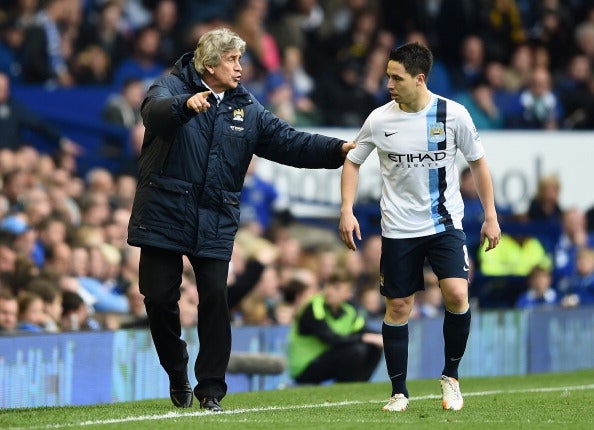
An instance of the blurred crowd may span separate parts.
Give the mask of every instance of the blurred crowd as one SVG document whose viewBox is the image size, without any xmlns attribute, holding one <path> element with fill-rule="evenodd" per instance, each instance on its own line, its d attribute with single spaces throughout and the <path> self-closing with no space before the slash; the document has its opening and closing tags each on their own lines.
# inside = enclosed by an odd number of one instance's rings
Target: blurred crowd
<svg viewBox="0 0 594 430">
<path fill-rule="evenodd" d="M 590 0 L 426 0 L 200 0 L 8 0 L 0 12 L 0 71 L 6 73 L 14 83 L 29 83 L 65 87 L 85 85 L 105 85 L 118 97 L 129 80 L 140 81 L 146 88 L 158 74 L 166 73 L 183 52 L 193 51 L 200 35 L 214 27 L 225 26 L 232 28 L 248 43 L 243 60 L 243 84 L 277 115 L 297 126 L 323 125 L 359 127 L 371 109 L 388 101 L 385 85 L 385 65 L 389 50 L 411 40 L 430 46 L 435 55 L 435 63 L 427 84 L 432 91 L 461 102 L 469 109 L 479 129 L 594 129 L 594 2 Z"/>
<path fill-rule="evenodd" d="M 126 244 L 127 227 L 137 179 L 132 175 L 115 175 L 100 166 L 81 177 L 76 174 L 76 154 L 58 148 L 52 155 L 42 154 L 32 147 L 25 145 L 17 149 L 0 148 L 0 330 L 2 334 L 148 327 L 143 298 L 138 286 L 139 249 Z M 257 177 L 256 169 L 250 169 L 241 200 L 242 217 L 232 256 L 228 281 L 233 325 L 291 324 L 297 310 L 313 295 L 319 292 L 334 274 L 346 272 L 353 283 L 352 303 L 368 318 L 382 319 L 385 308 L 378 288 L 381 241 L 379 234 L 368 234 L 356 251 L 348 250 L 339 240 L 335 230 L 300 222 L 294 218 L 273 185 Z M 533 229 L 504 229 L 498 252 L 484 253 L 478 243 L 469 242 L 471 295 L 475 304 L 483 308 L 498 307 L 501 295 L 488 290 L 500 288 L 508 295 L 507 308 L 573 307 L 594 304 L 594 208 L 586 212 L 576 208 L 561 208 L 559 204 L 561 185 L 555 177 L 543 177 L 527 213 L 518 215 L 498 209 L 505 223 L 534 223 L 559 233 L 552 244 L 545 244 Z M 425 290 L 418 294 L 412 318 L 437 317 L 444 311 L 437 278 L 428 265 L 425 271 Z M 185 266 L 181 288 L 180 313 L 183 327 L 196 325 L 199 300 L 194 276 L 188 261 L 184 258 Z M 465 223 L 481 223 L 482 213 L 473 211 L 478 198 L 467 171 L 462 171 L 460 181 L 466 207 Z"/>
<path fill-rule="evenodd" d="M 388 101 L 384 86 L 386 58 L 390 49 L 412 39 L 431 46 L 436 62 L 428 83 L 431 90 L 465 103 L 479 128 L 594 129 L 594 1 L 520 0 L 467 1 L 311 0 L 146 0 L 18 0 L 2 2 L 0 13 L 0 122 L 20 111 L 20 119 L 57 142 L 49 155 L 24 142 L 1 122 L 0 165 L 0 325 L 1 333 L 113 329 L 148 326 L 138 284 L 139 249 L 126 244 L 128 219 L 136 185 L 135 173 L 117 175 L 100 166 L 80 175 L 76 158 L 83 149 L 9 100 L 9 85 L 37 83 L 48 86 L 108 85 L 113 92 L 103 111 L 104 120 L 133 130 L 136 153 L 140 151 L 143 131 L 138 112 L 146 87 L 184 52 L 193 50 L 200 35 L 213 27 L 228 25 L 247 41 L 241 81 L 270 109 L 296 126 L 319 125 L 359 127 L 373 108 Z M 241 200 L 242 219 L 231 262 L 229 294 L 234 324 L 290 324 L 297 309 L 337 271 L 347 271 L 354 284 L 352 302 L 370 318 L 383 318 L 384 304 L 378 288 L 381 236 L 368 235 L 357 251 L 348 251 L 339 241 L 335 231 L 300 223 L 292 217 L 286 200 L 251 167 Z M 507 307 L 572 306 L 594 303 L 594 211 L 559 207 L 561 185 L 555 177 L 542 178 L 528 212 L 517 216 L 499 207 L 501 216 L 516 223 L 536 222 L 559 234 L 551 245 L 519 228 L 504 234 L 498 252 L 483 253 L 477 243 L 471 243 L 471 292 L 484 308 L 505 288 Z M 444 310 L 435 273 L 426 267 L 426 290 L 416 298 L 414 318 L 437 316 Z M 198 298 L 192 270 L 186 260 L 179 311 L 185 327 L 196 325 Z M 466 171 L 461 173 L 461 185 L 466 207 L 464 223 L 481 222 L 480 204 Z M 117 142 L 106 141 L 106 151 L 119 151 Z M 490 296 L 476 287 L 491 288 Z"/>
</svg>

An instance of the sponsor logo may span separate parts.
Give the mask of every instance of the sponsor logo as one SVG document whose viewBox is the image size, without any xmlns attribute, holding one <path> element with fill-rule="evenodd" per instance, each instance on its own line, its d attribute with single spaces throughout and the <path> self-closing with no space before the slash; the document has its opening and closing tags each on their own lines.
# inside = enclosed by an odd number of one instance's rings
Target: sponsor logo
<svg viewBox="0 0 594 430">
<path fill-rule="evenodd" d="M 397 131 L 390 132 L 386 131 L 385 132 L 384 131 L 385 137 L 389 137 L 399 132 Z"/>
<path fill-rule="evenodd" d="M 231 125 L 230 128 L 232 131 L 239 132 L 244 130 L 244 127 L 240 127 Z"/>
<path fill-rule="evenodd" d="M 463 268 L 464 271 L 467 272 L 469 271 L 469 266 L 465 265 Z"/>
<path fill-rule="evenodd" d="M 446 152 L 441 151 L 439 152 L 432 152 L 412 154 L 404 154 L 390 153 L 387 155 L 389 159 L 397 163 L 416 163 L 433 162 L 437 162 L 445 159 L 447 155 Z"/>
</svg>

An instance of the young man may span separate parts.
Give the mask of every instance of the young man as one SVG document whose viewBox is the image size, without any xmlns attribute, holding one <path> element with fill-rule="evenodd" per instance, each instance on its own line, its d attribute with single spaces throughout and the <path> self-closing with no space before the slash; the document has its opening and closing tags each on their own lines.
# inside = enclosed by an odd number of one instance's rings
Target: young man
<svg viewBox="0 0 594 430">
<path fill-rule="evenodd" d="M 409 403 L 406 383 L 409 339 L 408 322 L 416 291 L 423 290 L 423 265 L 426 258 L 438 277 L 446 309 L 443 326 L 445 361 L 441 381 L 444 409 L 459 410 L 464 406 L 458 383 L 458 366 L 466 347 L 470 324 L 470 311 L 468 299 L 468 280 L 469 260 L 462 228 L 463 208 L 455 159 L 457 150 L 461 151 L 470 166 L 485 213 L 480 235 L 481 244 L 488 239 L 487 251 L 496 248 L 501 233 L 495 208 L 492 182 L 480 138 L 466 109 L 459 104 L 431 93 L 426 85 L 432 62 L 432 54 L 427 48 L 413 42 L 391 52 L 387 66 L 388 88 L 392 101 L 372 111 L 356 138 L 357 148 L 350 152 L 344 165 L 341 180 L 342 202 L 339 230 L 341 238 L 350 249 L 356 249 L 353 232 L 360 241 L 361 235 L 359 225 L 353 211 L 360 166 L 375 148 L 378 152 L 383 183 L 381 202 L 382 250 L 380 269 L 380 290 L 386 299 L 386 311 L 382 330 L 386 363 L 392 386 L 392 396 L 383 409 L 387 411 L 405 411 Z"/>
<path fill-rule="evenodd" d="M 343 164 L 345 155 L 355 144 L 335 138 L 300 132 L 265 109 L 241 84 L 242 70 L 240 59 L 245 49 L 245 41 L 228 29 L 220 28 L 205 33 L 199 40 L 195 51 L 184 54 L 174 66 L 171 73 L 158 78 L 149 90 L 140 110 L 146 130 L 139 162 L 139 178 L 128 229 L 128 244 L 141 247 L 139 270 L 139 286 L 145 302 L 151 332 L 160 361 L 170 379 L 170 398 L 176 407 L 191 407 L 195 394 L 202 408 L 212 411 L 221 411 L 220 401 L 226 394 L 225 374 L 231 351 L 231 333 L 227 294 L 227 279 L 232 249 L 240 218 L 240 195 L 248 166 L 254 154 L 280 163 L 303 168 L 338 168 Z M 195 273 L 200 300 L 197 325 L 200 347 L 194 370 L 198 384 L 192 391 L 187 374 L 188 353 L 181 332 L 179 304 L 184 254 L 188 257 Z"/>
<path fill-rule="evenodd" d="M 347 301 L 353 297 L 354 279 L 346 272 L 338 271 L 330 275 L 321 292 L 315 295 L 300 309 L 295 317 L 289 336 L 288 361 L 291 376 L 296 382 L 318 384 L 328 380 L 343 382 L 368 381 L 372 375 L 381 357 L 383 343 L 381 334 L 373 332 L 366 327 L 365 318 Z"/>
</svg>

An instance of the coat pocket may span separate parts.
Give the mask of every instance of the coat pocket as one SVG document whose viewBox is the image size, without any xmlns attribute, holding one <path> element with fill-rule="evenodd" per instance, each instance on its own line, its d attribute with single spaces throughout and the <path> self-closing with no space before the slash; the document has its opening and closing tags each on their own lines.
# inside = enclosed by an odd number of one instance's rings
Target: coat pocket
<svg viewBox="0 0 594 430">
<path fill-rule="evenodd" d="M 190 204 L 192 184 L 188 182 L 173 178 L 157 175 L 159 174 L 151 174 L 147 185 L 144 189 L 143 206 L 141 221 L 143 225 L 179 230 L 183 230 L 186 223 L 188 222 L 187 217 L 188 208 Z"/>
<path fill-rule="evenodd" d="M 221 198 L 221 208 L 218 226 L 218 236 L 222 239 L 233 239 L 238 229 L 240 218 L 240 192 L 222 191 Z"/>
</svg>

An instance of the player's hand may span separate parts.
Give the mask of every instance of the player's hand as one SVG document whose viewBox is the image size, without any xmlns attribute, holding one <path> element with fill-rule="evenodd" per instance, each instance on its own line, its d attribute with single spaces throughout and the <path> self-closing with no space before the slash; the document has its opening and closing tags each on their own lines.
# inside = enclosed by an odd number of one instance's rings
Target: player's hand
<svg viewBox="0 0 594 430">
<path fill-rule="evenodd" d="M 357 248 L 353 236 L 354 231 L 358 240 L 361 240 L 361 236 L 359 224 L 355 216 L 351 213 L 341 214 L 339 225 L 339 231 L 341 240 L 345 243 L 348 248 L 352 250 L 356 250 Z"/>
<path fill-rule="evenodd" d="M 352 142 L 345 142 L 342 146 L 342 153 L 343 157 L 347 157 L 346 156 L 350 150 L 355 148 L 356 144 L 357 143 L 350 141 Z"/>
<path fill-rule="evenodd" d="M 487 247 L 485 248 L 485 252 L 495 248 L 499 244 L 501 237 L 501 230 L 497 219 L 490 220 L 485 220 L 482 225 L 480 235 L 480 246 L 482 247 L 486 240 L 487 242 Z"/>
<path fill-rule="evenodd" d="M 211 105 L 207 100 L 208 96 L 212 93 L 210 90 L 198 93 L 197 93 L 188 99 L 186 103 L 187 108 L 193 110 L 198 113 L 202 113 L 206 112 Z"/>
</svg>

